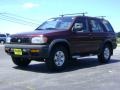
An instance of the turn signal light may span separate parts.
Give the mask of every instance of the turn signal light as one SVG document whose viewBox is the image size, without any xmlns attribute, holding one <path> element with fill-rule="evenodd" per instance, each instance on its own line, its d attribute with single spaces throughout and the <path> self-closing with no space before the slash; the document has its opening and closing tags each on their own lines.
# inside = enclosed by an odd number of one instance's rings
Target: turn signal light
<svg viewBox="0 0 120 90">
<path fill-rule="evenodd" d="M 34 49 L 33 49 L 29 51 L 33 52 L 31 53 L 36 53 L 40 52 L 40 50 Z"/>
</svg>

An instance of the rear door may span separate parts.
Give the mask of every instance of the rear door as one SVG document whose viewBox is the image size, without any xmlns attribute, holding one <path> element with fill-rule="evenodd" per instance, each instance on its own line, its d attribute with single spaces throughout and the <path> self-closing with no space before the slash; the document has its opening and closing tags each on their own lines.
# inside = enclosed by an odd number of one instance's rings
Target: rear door
<svg viewBox="0 0 120 90">
<path fill-rule="evenodd" d="M 106 31 L 104 30 L 101 22 L 100 19 L 93 18 L 89 18 L 88 23 L 89 21 L 89 28 L 91 32 L 91 48 L 92 50 L 90 51 L 94 52 L 98 51 L 100 46 L 101 44 L 102 46 L 102 44 L 107 36 L 108 35 L 104 32 Z"/>
</svg>

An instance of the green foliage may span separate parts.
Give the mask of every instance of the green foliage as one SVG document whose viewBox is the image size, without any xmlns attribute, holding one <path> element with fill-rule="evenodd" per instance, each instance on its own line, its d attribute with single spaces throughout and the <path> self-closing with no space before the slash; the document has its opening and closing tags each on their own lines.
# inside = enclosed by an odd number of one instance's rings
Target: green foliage
<svg viewBox="0 0 120 90">
<path fill-rule="evenodd" d="M 120 45 L 120 38 L 117 38 L 117 43 L 119 43 Z"/>
<path fill-rule="evenodd" d="M 120 39 L 120 32 L 118 32 L 117 34 L 117 38 L 118 36 Z"/>
</svg>

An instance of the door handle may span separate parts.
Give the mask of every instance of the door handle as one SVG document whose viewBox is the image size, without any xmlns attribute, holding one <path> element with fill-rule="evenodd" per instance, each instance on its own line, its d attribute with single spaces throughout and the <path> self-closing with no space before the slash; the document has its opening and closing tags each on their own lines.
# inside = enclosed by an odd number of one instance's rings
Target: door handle
<svg viewBox="0 0 120 90">
<path fill-rule="evenodd" d="M 90 36 L 92 36 L 92 34 L 87 34 Z"/>
<path fill-rule="evenodd" d="M 93 39 L 93 37 L 91 33 L 89 34 L 88 34 L 90 39 Z"/>
</svg>

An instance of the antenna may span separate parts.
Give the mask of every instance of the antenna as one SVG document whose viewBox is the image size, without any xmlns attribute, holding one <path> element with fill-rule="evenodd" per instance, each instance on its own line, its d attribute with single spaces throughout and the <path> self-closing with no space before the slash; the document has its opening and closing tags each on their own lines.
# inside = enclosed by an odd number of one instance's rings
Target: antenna
<svg viewBox="0 0 120 90">
<path fill-rule="evenodd" d="M 61 17 L 66 16 L 78 15 L 86 16 L 84 15 L 89 13 L 85 12 L 82 12 L 84 13 L 78 13 L 66 14 L 60 15 Z"/>
</svg>

